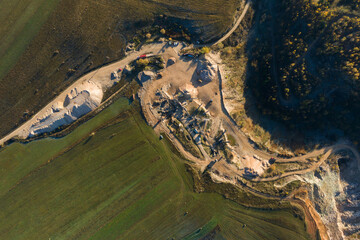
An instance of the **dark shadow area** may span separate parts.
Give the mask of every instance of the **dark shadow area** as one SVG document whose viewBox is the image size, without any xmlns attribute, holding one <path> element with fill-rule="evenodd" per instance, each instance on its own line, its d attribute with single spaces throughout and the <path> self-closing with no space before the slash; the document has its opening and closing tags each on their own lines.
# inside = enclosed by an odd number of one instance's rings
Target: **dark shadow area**
<svg viewBox="0 0 360 240">
<path fill-rule="evenodd" d="M 346 76 L 333 67 L 335 63 L 331 58 L 322 56 L 319 51 L 323 43 L 321 32 L 309 32 L 309 36 L 305 35 L 304 40 L 309 46 L 309 52 L 305 52 L 299 59 L 303 59 L 308 70 L 304 76 L 296 76 L 296 71 L 290 70 L 289 79 L 283 80 L 286 67 L 291 63 L 283 53 L 284 38 L 288 36 L 283 32 L 286 19 L 291 20 L 285 13 L 284 6 L 299 4 L 294 2 L 268 0 L 266 1 L 258 1 L 254 4 L 255 14 L 252 28 L 246 40 L 246 53 L 248 60 L 246 70 L 246 79 L 244 93 L 246 115 L 252 119 L 254 123 L 270 133 L 272 141 L 293 150 L 303 151 L 305 145 L 310 147 L 318 144 L 322 145 L 337 141 L 345 136 L 357 141 L 358 137 L 356 133 L 360 131 L 359 125 L 355 120 L 360 108 L 357 101 L 351 101 L 349 97 L 359 92 L 358 86 L 351 90 L 349 83 L 345 82 Z M 295 35 L 305 29 L 298 20 L 288 31 L 288 35 Z M 311 83 L 311 91 L 303 96 L 298 94 L 306 91 L 300 88 L 305 88 Z M 314 29 L 326 30 L 319 27 L 322 23 L 318 23 Z M 286 91 L 290 91 L 290 96 L 286 96 Z M 335 22 L 338 17 L 330 22 Z M 309 82 L 307 86 L 305 79 Z M 330 67 L 330 70 L 323 71 Z"/>
<path fill-rule="evenodd" d="M 343 216 L 342 214 L 341 219 L 345 224 L 347 226 L 353 226 L 350 228 L 345 228 L 343 233 L 347 236 L 353 234 L 359 230 L 358 224 L 360 219 L 359 215 L 360 209 L 360 181 L 359 176 L 360 172 L 358 168 L 358 162 L 351 156 L 344 156 L 338 159 L 338 166 L 339 166 L 341 182 L 343 187 L 344 194 L 346 194 L 346 200 L 338 200 L 340 212 L 347 212 Z"/>
<path fill-rule="evenodd" d="M 347 157 L 343 157 L 338 159 L 338 164 L 340 171 L 340 176 L 342 181 L 345 181 L 349 183 L 354 183 L 359 182 L 359 177 L 358 177 L 360 172 L 357 167 L 357 161 L 351 158 Z"/>
<path fill-rule="evenodd" d="M 192 57 L 186 55 L 182 55 L 181 57 L 180 55 L 180 60 L 186 62 L 194 61 L 195 59 L 196 58 Z"/>
</svg>

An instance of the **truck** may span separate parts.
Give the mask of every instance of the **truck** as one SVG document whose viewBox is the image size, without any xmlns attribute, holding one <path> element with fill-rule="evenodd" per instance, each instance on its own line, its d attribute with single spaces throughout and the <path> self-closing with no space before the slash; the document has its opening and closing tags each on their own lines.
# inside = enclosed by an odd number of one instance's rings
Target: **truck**
<svg viewBox="0 0 360 240">
<path fill-rule="evenodd" d="M 185 57 L 194 58 L 195 56 L 194 55 L 189 53 L 186 53 L 181 56 Z"/>
<path fill-rule="evenodd" d="M 118 75 L 116 71 L 115 71 L 111 73 L 111 80 L 114 80 L 118 78 Z"/>
<path fill-rule="evenodd" d="M 137 60 L 139 59 L 143 59 L 147 57 L 147 56 L 148 55 L 144 54 L 139 56 L 138 55 Z"/>
<path fill-rule="evenodd" d="M 145 58 L 154 56 L 154 54 L 153 54 L 149 53 L 151 54 L 147 54 L 139 55 L 141 56 L 137 57 L 137 61 L 139 59 L 144 59 Z"/>
</svg>

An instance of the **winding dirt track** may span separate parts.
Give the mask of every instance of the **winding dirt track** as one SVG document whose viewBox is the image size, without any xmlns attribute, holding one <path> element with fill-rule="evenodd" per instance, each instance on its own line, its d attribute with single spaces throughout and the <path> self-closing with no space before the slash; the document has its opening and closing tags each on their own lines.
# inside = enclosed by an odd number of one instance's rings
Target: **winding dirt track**
<svg viewBox="0 0 360 240">
<path fill-rule="evenodd" d="M 304 155 L 291 158 L 277 158 L 276 161 L 283 163 L 299 162 L 308 163 L 310 158 L 314 158 L 323 155 L 321 159 L 313 164 L 310 168 L 302 170 L 284 173 L 284 174 L 270 178 L 256 178 L 252 181 L 273 181 L 287 176 L 296 175 L 300 175 L 314 170 L 322 164 L 331 154 L 340 150 L 347 150 L 351 151 L 354 155 L 358 162 L 358 167 L 360 170 L 360 155 L 355 147 L 346 143 L 339 143 L 332 146 L 322 148 L 308 153 Z M 237 142 L 241 145 L 243 150 L 253 155 L 257 155 L 261 158 L 266 159 L 270 159 L 273 155 L 257 149 L 250 143 L 248 138 L 240 129 L 232 118 L 228 112 L 226 108 L 223 100 L 224 98 L 222 88 L 223 90 L 223 70 L 220 64 L 219 66 L 218 72 L 219 84 L 219 90 L 221 98 L 222 119 L 224 120 L 223 123 L 227 131 L 234 136 Z M 210 56 L 215 62 L 219 64 L 219 63 L 215 57 L 210 55 Z"/>
<path fill-rule="evenodd" d="M 246 14 L 250 6 L 251 2 L 251 0 L 248 0 L 241 14 L 237 20 L 234 23 L 233 27 L 222 37 L 218 40 L 212 43 L 203 44 L 199 44 L 191 46 L 189 46 L 189 48 L 194 47 L 194 48 L 198 48 L 210 46 L 218 44 L 224 41 L 229 38 L 232 34 L 238 27 L 242 21 Z"/>
<path fill-rule="evenodd" d="M 246 4 L 241 15 L 239 17 L 235 23 L 235 24 L 228 33 L 227 32 L 224 36 L 214 43 L 212 44 L 215 45 L 224 41 L 232 35 L 232 34 L 238 27 L 245 16 L 249 8 L 251 1 L 249 0 Z"/>
<path fill-rule="evenodd" d="M 312 164 L 309 168 L 301 170 L 285 172 L 285 173 L 273 177 L 259 178 L 261 177 L 251 180 L 253 181 L 264 182 L 269 181 L 273 181 L 289 176 L 296 175 L 300 175 L 316 170 L 324 161 L 328 159 L 331 154 L 342 150 L 348 150 L 352 152 L 357 160 L 358 160 L 358 167 L 360 170 L 360 156 L 358 152 L 354 147 L 344 144 L 337 144 L 330 147 L 321 149 L 322 150 L 315 151 L 301 157 L 299 161 L 307 162 L 306 158 L 308 158 L 314 154 L 315 154 L 314 157 L 322 155 L 322 156 L 319 161 L 316 162 Z M 317 156 L 316 153 L 320 153 Z M 325 153 L 324 155 L 322 154 Z"/>
</svg>

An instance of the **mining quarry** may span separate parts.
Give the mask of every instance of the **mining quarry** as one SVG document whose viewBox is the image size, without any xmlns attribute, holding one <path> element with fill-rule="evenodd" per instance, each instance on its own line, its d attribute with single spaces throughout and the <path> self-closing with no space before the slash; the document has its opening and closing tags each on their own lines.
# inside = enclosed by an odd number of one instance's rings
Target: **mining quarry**
<svg viewBox="0 0 360 240">
<path fill-rule="evenodd" d="M 347 176 L 353 176 L 357 174 L 354 169 L 359 165 L 359 156 L 353 148 L 346 143 L 315 150 L 307 154 L 291 158 L 286 158 L 279 156 L 275 153 L 268 153 L 258 149 L 256 145 L 248 139 L 232 119 L 224 103 L 223 83 L 224 77 L 223 64 L 215 52 L 200 55 L 190 54 L 186 52 L 189 47 L 183 43 L 173 43 L 168 40 L 143 46 L 139 51 L 130 51 L 125 59 L 99 69 L 84 76 L 57 97 L 42 110 L 21 126 L 2 140 L 2 144 L 12 138 L 27 139 L 42 134 L 51 132 L 68 125 L 90 112 L 102 106 L 104 94 L 122 79 L 131 76 L 136 76 L 132 81 L 137 81 L 141 87 L 136 97 L 140 102 L 145 119 L 161 137 L 166 134 L 174 145 L 185 157 L 193 162 L 203 172 L 209 172 L 214 181 L 227 182 L 237 185 L 243 186 L 240 178 L 250 182 L 266 182 L 284 179 L 288 184 L 299 179 L 304 183 L 312 185 L 312 191 L 309 196 L 317 212 L 311 217 L 315 218 L 320 216 L 324 223 L 332 227 L 326 234 L 331 237 L 340 238 L 345 234 L 350 234 L 359 230 L 358 219 L 359 211 L 358 190 L 359 184 Z M 352 162 L 341 160 L 340 174 L 335 174 L 325 165 L 329 155 L 344 149 L 350 150 Z M 267 171 L 275 164 L 287 164 L 292 167 L 274 176 L 266 176 Z M 158 68 L 148 67 L 137 72 L 137 65 L 150 61 L 157 62 Z M 301 168 L 297 168 L 295 163 L 302 163 Z M 323 171 L 314 173 L 319 166 Z M 303 176 L 296 178 L 292 176 Z"/>
</svg>

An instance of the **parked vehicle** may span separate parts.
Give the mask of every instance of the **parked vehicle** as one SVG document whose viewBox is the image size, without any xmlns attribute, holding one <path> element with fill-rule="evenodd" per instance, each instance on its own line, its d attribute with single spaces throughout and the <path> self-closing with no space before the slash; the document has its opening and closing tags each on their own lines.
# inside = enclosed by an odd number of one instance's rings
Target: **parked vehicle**
<svg viewBox="0 0 360 240">
<path fill-rule="evenodd" d="M 114 80 L 118 78 L 118 75 L 116 71 L 115 71 L 111 73 L 111 79 Z"/>
<path fill-rule="evenodd" d="M 146 54 L 142 54 L 144 55 L 140 55 L 140 56 L 136 58 L 138 59 L 142 59 L 147 57 L 147 55 Z"/>
<path fill-rule="evenodd" d="M 186 53 L 181 56 L 192 58 L 196 57 L 195 56 L 191 54 L 187 53 Z"/>
<path fill-rule="evenodd" d="M 269 163 L 271 164 L 274 164 L 276 161 L 276 159 L 272 157 L 269 159 Z"/>
</svg>

